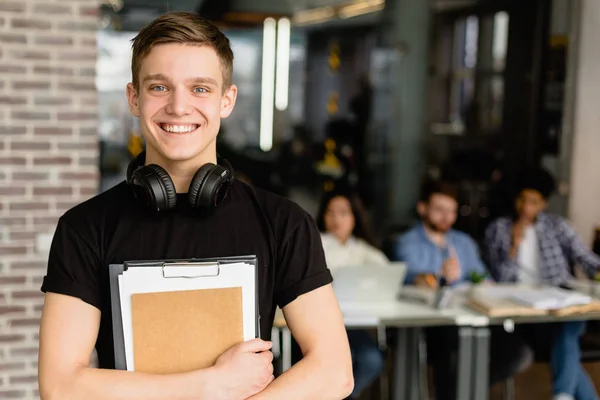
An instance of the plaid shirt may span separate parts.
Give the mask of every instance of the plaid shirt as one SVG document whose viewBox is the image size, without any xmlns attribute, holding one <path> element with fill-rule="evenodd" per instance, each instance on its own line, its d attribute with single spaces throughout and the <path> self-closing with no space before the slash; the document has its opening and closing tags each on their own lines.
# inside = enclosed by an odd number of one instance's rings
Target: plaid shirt
<svg viewBox="0 0 600 400">
<path fill-rule="evenodd" d="M 553 285 L 560 285 L 567 282 L 572 277 L 572 267 L 576 264 L 581 265 L 588 275 L 592 276 L 600 267 L 600 258 L 586 247 L 566 220 L 558 216 L 543 213 L 538 216 L 535 227 L 539 245 L 540 255 L 540 264 L 542 283 Z M 517 282 L 520 268 L 517 259 L 511 259 L 509 255 L 512 238 L 512 221 L 508 218 L 499 218 L 490 224 L 486 230 L 485 234 L 483 255 L 493 278 L 499 282 Z"/>
</svg>

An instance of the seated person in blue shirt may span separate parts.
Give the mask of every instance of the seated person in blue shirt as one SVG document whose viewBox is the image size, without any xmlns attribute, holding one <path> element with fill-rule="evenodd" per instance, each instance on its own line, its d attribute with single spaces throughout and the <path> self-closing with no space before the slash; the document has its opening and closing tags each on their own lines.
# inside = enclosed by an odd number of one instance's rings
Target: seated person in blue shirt
<svg viewBox="0 0 600 400">
<path fill-rule="evenodd" d="M 566 220 L 558 216 L 545 213 L 547 201 L 555 189 L 555 180 L 546 170 L 535 168 L 522 173 L 518 182 L 513 215 L 500 218 L 492 222 L 486 230 L 484 252 L 491 274 L 499 282 L 518 282 L 526 284 L 560 286 L 566 284 L 573 276 L 572 266 L 578 264 L 592 277 L 600 266 L 600 258 L 586 247 Z M 549 354 L 553 381 L 553 391 L 554 399 L 567 400 L 598 400 L 598 394 L 580 362 L 579 337 L 586 326 L 582 320 L 562 323 L 519 325 L 515 332 L 532 347 L 535 353 Z"/>
<path fill-rule="evenodd" d="M 417 210 L 422 220 L 420 223 L 401 237 L 399 251 L 401 258 L 408 264 L 407 283 L 412 284 L 420 284 L 425 283 L 427 275 L 438 276 L 443 283 L 451 285 L 464 281 L 469 281 L 473 273 L 482 276 L 486 274 L 486 269 L 480 257 L 476 243 L 469 235 L 452 229 L 456 220 L 458 203 L 456 199 L 455 189 L 451 184 L 429 181 L 424 185 L 422 196 L 417 206 Z"/>
<path fill-rule="evenodd" d="M 452 229 L 457 217 L 457 190 L 451 183 L 429 181 L 424 184 L 417 209 L 422 221 L 399 238 L 396 258 L 407 263 L 407 283 L 428 287 L 436 287 L 440 284 L 452 285 L 469 281 L 473 273 L 484 276 L 485 268 L 474 240 L 466 234 Z M 456 362 L 458 343 L 458 331 L 456 327 L 434 327 L 426 330 L 428 353 L 433 364 L 436 400 L 456 399 Z M 529 366 L 532 358 L 529 349 L 515 336 L 504 331 L 501 327 L 491 329 L 490 360 L 490 385 L 500 382 L 523 370 Z"/>
</svg>

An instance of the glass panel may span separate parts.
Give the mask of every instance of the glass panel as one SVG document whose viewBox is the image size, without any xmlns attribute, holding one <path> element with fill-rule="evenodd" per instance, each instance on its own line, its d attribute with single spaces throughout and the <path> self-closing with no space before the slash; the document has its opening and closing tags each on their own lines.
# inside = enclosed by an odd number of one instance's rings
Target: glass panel
<svg viewBox="0 0 600 400">
<path fill-rule="evenodd" d="M 478 81 L 478 98 L 481 104 L 478 113 L 478 130 L 482 133 L 488 134 L 493 133 L 498 133 L 502 127 L 504 94 L 504 78 L 499 75 L 488 75 Z"/>
<path fill-rule="evenodd" d="M 222 121 L 222 128 L 218 138 L 234 148 L 241 148 L 258 146 L 259 140 L 260 116 L 261 72 L 262 36 L 262 29 L 245 29 L 243 30 L 226 30 L 225 33 L 230 40 L 232 49 L 235 55 L 234 64 L 233 82 L 238 86 L 238 96 L 235 108 L 231 115 Z"/>
<path fill-rule="evenodd" d="M 492 100 L 490 105 L 491 123 L 490 128 L 494 130 L 500 129 L 502 125 L 503 115 L 504 93 L 504 78 L 501 76 L 493 76 L 492 79 L 491 86 Z"/>
<path fill-rule="evenodd" d="M 505 11 L 494 14 L 494 32 L 493 47 L 494 69 L 498 71 L 504 69 L 505 65 L 507 49 L 509 16 Z"/>
<path fill-rule="evenodd" d="M 464 56 L 463 66 L 467 68 L 475 68 L 477 64 L 478 45 L 479 29 L 479 19 L 475 16 L 471 16 L 466 19 L 465 26 Z"/>
</svg>

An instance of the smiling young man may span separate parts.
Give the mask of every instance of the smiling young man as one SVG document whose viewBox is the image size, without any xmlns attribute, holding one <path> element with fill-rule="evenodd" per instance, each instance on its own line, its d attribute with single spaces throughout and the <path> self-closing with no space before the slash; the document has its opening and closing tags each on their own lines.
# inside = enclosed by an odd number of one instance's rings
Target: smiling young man
<svg viewBox="0 0 600 400">
<path fill-rule="evenodd" d="M 216 139 L 221 119 L 229 116 L 235 104 L 238 89 L 231 83 L 233 56 L 228 39 L 211 23 L 193 14 L 169 13 L 154 21 L 141 31 L 133 41 L 132 82 L 126 88 L 131 112 L 139 118 L 147 150 L 129 169 L 126 181 L 68 211 L 60 218 L 49 255 L 48 270 L 41 289 L 46 293 L 40 331 L 39 378 L 41 399 L 131 400 L 178 399 L 242 400 L 247 399 L 340 399 L 351 393 L 353 387 L 350 352 L 340 310 L 330 285 L 331 277 L 326 265 L 318 231 L 310 215 L 292 202 L 228 178 L 232 172 L 227 166 L 217 166 Z M 304 355 L 302 361 L 273 381 L 271 345 L 265 338 L 242 343 L 225 352 L 211 368 L 179 374 L 157 375 L 114 370 L 108 265 L 129 260 L 232 256 L 255 254 L 259 262 L 259 308 L 263 335 L 270 333 L 276 305 L 282 308 L 288 324 Z M 100 369 L 89 368 L 89 359 L 95 346 L 98 355 Z"/>
</svg>

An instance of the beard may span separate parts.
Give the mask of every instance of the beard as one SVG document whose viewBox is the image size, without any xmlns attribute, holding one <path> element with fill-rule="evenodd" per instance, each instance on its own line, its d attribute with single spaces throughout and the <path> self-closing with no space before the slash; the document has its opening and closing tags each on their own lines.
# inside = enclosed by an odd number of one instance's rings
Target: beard
<svg viewBox="0 0 600 400">
<path fill-rule="evenodd" d="M 448 232 L 451 228 L 451 226 L 446 227 L 440 226 L 440 225 L 433 222 L 428 218 L 424 218 L 423 221 L 426 226 L 432 231 L 438 233 L 444 233 Z"/>
</svg>

